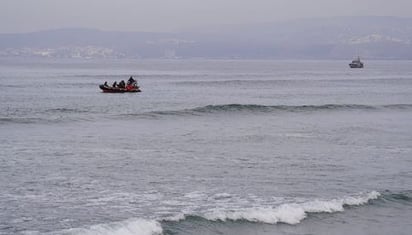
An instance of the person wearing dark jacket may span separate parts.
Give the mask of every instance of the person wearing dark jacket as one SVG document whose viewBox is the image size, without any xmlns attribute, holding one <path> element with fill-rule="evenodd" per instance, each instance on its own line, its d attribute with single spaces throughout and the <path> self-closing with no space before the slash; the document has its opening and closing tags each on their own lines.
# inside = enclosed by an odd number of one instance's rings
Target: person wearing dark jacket
<svg viewBox="0 0 412 235">
<path fill-rule="evenodd" d="M 127 83 L 128 85 L 132 84 L 136 82 L 135 78 L 134 80 L 132 76 L 131 75 Z"/>
</svg>

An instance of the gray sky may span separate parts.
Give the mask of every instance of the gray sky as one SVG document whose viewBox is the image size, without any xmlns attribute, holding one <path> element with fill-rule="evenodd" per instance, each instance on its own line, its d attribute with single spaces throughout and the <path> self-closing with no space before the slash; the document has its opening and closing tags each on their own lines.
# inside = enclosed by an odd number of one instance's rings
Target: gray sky
<svg viewBox="0 0 412 235">
<path fill-rule="evenodd" d="M 0 33 L 27 32 L 48 29 L 81 27 L 108 30 L 131 31 L 167 31 L 208 25 L 265 22 L 311 17 L 345 16 L 364 15 L 412 17 L 412 0 L 282 0 L 0 0 Z"/>
</svg>

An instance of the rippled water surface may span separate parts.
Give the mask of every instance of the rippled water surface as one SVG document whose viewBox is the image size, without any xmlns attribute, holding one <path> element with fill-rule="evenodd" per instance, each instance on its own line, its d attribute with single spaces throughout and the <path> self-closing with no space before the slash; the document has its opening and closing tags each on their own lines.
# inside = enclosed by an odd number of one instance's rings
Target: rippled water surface
<svg viewBox="0 0 412 235">
<path fill-rule="evenodd" d="M 240 234 L 412 234 L 412 200 L 412 61 L 369 61 L 364 69 L 349 69 L 346 61 L 249 61 L 201 60 L 127 61 L 32 60 L 2 59 L 0 67 L 0 234 Z M 98 84 L 126 79 L 134 75 L 142 89 L 142 93 L 106 94 L 99 91 Z"/>
</svg>

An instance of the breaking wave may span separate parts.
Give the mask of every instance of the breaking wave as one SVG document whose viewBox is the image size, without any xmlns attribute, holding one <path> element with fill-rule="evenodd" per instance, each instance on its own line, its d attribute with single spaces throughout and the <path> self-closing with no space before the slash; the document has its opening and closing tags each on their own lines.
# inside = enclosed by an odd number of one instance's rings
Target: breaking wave
<svg viewBox="0 0 412 235">
<path fill-rule="evenodd" d="M 283 223 L 293 225 L 299 224 L 303 220 L 313 213 L 330 213 L 341 212 L 353 206 L 360 206 L 370 204 L 390 202 L 403 203 L 412 203 L 411 192 L 394 193 L 386 191 L 382 194 L 376 191 L 335 199 L 324 200 L 320 199 L 310 200 L 305 202 L 293 203 L 283 203 L 276 206 L 259 206 L 248 208 L 239 207 L 235 208 L 216 207 L 209 210 L 185 213 L 179 213 L 173 216 L 164 217 L 156 219 L 129 219 L 124 221 L 95 225 L 85 228 L 75 228 L 52 233 L 62 235 L 130 235 L 134 234 L 145 235 L 152 235 L 175 234 L 173 231 L 179 231 L 182 229 L 193 229 L 195 225 L 200 225 L 209 226 L 211 222 L 225 222 L 229 221 L 236 222 L 245 222 L 271 224 Z M 220 194 L 226 197 L 230 194 Z"/>
<path fill-rule="evenodd" d="M 188 220 L 195 220 L 220 221 L 245 221 L 257 223 L 264 223 L 271 224 L 284 223 L 293 225 L 299 223 L 311 213 L 328 213 L 341 212 L 345 210 L 345 208 L 352 206 L 359 206 L 367 204 L 372 200 L 376 200 L 382 198 L 382 196 L 379 192 L 373 191 L 368 193 L 355 196 L 350 196 L 339 199 L 323 200 L 318 199 L 299 203 L 285 203 L 275 206 L 260 206 L 248 208 L 238 208 L 234 209 L 221 207 L 198 213 L 180 214 L 170 217 L 164 218 L 161 222 L 176 222 Z"/>
<path fill-rule="evenodd" d="M 364 195 L 352 197 L 347 197 L 342 199 L 324 200 L 316 200 L 303 203 L 290 203 L 282 204 L 276 207 L 262 207 L 231 210 L 219 209 L 215 209 L 199 216 L 205 219 L 212 221 L 225 221 L 229 220 L 234 221 L 243 220 L 251 222 L 274 224 L 280 223 L 297 224 L 301 222 L 310 213 L 331 213 L 344 211 L 345 206 L 358 206 L 366 204 L 371 200 L 376 200 L 382 195 L 378 192 L 374 191 Z"/>
<path fill-rule="evenodd" d="M 134 219 L 124 221 L 105 224 L 94 225 L 88 228 L 82 228 L 65 230 L 58 233 L 53 234 L 66 235 L 137 235 L 135 234 L 142 235 L 159 235 L 163 233 L 163 230 L 159 222 L 154 220 Z"/>
</svg>

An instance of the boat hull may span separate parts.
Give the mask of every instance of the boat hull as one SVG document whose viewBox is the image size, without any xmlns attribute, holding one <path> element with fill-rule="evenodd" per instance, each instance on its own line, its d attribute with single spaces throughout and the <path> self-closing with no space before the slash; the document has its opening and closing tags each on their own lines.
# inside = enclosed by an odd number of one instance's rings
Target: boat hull
<svg viewBox="0 0 412 235">
<path fill-rule="evenodd" d="M 102 91 L 102 92 L 107 93 L 132 93 L 141 92 L 140 88 L 138 87 L 134 87 L 130 89 L 114 87 L 110 87 L 103 85 L 101 85 L 99 86 Z"/>
<path fill-rule="evenodd" d="M 351 67 L 349 68 L 363 68 L 364 67 L 363 64 L 358 64 L 352 63 L 348 65 Z"/>
</svg>

